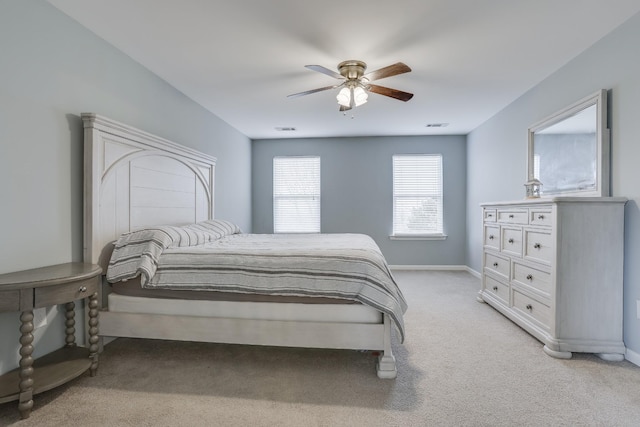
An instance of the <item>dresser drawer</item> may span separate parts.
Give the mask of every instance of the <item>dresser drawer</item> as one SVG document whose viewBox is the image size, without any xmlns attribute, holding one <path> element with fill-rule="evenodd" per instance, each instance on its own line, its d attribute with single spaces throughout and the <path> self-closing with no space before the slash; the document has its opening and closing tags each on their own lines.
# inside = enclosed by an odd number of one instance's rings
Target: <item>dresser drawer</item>
<svg viewBox="0 0 640 427">
<path fill-rule="evenodd" d="M 502 209 L 497 209 L 497 217 L 498 221 L 502 223 L 513 224 L 528 224 L 528 210 Z"/>
<path fill-rule="evenodd" d="M 501 251 L 506 254 L 513 255 L 518 257 L 522 257 L 522 250 L 523 246 L 522 237 L 522 228 L 511 228 L 503 227 L 501 231 Z"/>
<path fill-rule="evenodd" d="M 98 291 L 99 278 L 95 277 L 86 280 L 63 284 L 44 287 L 35 289 L 35 297 L 34 306 L 35 308 L 48 306 L 65 303 L 71 301 L 86 298 Z"/>
<path fill-rule="evenodd" d="M 520 292 L 516 289 L 513 289 L 513 307 L 527 318 L 534 321 L 546 329 L 550 329 L 551 310 L 549 306 Z"/>
<path fill-rule="evenodd" d="M 484 265 L 485 269 L 502 276 L 508 280 L 510 276 L 510 260 L 490 253 L 485 253 L 485 260 Z"/>
<path fill-rule="evenodd" d="M 533 261 L 540 262 L 550 266 L 553 256 L 553 238 L 550 231 L 546 232 L 537 230 L 531 230 L 525 229 L 524 232 L 525 236 L 524 253 L 524 257 Z"/>
<path fill-rule="evenodd" d="M 500 227 L 493 225 L 486 225 L 484 228 L 484 247 L 491 248 L 496 250 L 500 250 Z"/>
<path fill-rule="evenodd" d="M 524 265 L 514 261 L 513 266 L 513 280 L 527 286 L 529 286 L 547 295 L 551 295 L 551 274 L 547 272 Z"/>
<path fill-rule="evenodd" d="M 496 297 L 498 299 L 502 301 L 505 305 L 509 305 L 509 286 L 489 276 L 484 275 L 484 283 L 485 291 Z"/>
<path fill-rule="evenodd" d="M 532 225 L 550 227 L 552 226 L 552 210 L 548 207 L 543 208 L 531 208 L 529 212 L 529 224 Z"/>
<path fill-rule="evenodd" d="M 485 209 L 484 212 L 484 222 L 496 222 L 497 220 L 497 211 L 494 209 Z"/>
</svg>

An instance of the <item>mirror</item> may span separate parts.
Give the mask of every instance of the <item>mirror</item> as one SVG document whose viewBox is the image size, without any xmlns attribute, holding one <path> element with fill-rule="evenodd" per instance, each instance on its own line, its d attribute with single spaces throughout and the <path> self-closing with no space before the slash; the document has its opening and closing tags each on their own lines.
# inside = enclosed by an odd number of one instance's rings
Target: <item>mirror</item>
<svg viewBox="0 0 640 427">
<path fill-rule="evenodd" d="M 595 94 L 579 101 L 530 127 L 528 133 L 528 180 L 537 179 L 542 183 L 541 196 L 609 196 L 609 133 L 606 125 L 607 115 L 607 90 L 600 90 Z"/>
</svg>

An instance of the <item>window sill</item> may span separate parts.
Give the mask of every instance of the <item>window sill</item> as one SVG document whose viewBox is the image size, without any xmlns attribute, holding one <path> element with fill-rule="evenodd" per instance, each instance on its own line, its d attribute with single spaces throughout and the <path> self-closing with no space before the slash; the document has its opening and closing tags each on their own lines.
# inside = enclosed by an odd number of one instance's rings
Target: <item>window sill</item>
<svg viewBox="0 0 640 427">
<path fill-rule="evenodd" d="M 393 235 L 389 236 L 390 240 L 446 240 L 448 236 L 445 234 L 428 234 L 426 235 Z"/>
</svg>

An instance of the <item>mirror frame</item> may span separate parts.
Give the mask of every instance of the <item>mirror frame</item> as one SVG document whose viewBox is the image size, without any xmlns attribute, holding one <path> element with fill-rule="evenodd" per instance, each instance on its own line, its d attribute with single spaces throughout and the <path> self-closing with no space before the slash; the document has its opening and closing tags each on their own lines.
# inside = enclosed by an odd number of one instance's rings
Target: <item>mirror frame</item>
<svg viewBox="0 0 640 427">
<path fill-rule="evenodd" d="M 544 182 L 542 182 L 542 197 L 570 196 L 589 197 L 600 197 L 609 196 L 610 188 L 610 149 L 609 130 L 607 126 L 607 89 L 602 89 L 592 95 L 588 96 L 532 125 L 528 130 L 528 145 L 527 176 L 529 181 L 534 178 L 534 159 L 535 133 L 554 125 L 575 115 L 587 108 L 596 105 L 596 113 L 596 188 L 588 190 L 571 190 L 545 195 L 544 190 Z"/>
</svg>

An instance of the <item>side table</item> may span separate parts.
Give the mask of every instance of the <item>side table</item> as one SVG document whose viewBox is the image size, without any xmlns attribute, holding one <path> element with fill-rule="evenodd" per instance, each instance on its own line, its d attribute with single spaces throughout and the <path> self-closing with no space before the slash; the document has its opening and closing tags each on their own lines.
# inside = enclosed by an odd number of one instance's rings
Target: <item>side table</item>
<svg viewBox="0 0 640 427">
<path fill-rule="evenodd" d="M 18 408 L 22 418 L 28 418 L 33 406 L 33 395 L 46 391 L 72 380 L 88 370 L 93 377 L 96 373 L 98 366 L 98 291 L 101 279 L 101 267 L 92 264 L 73 262 L 0 275 L 0 312 L 13 311 L 20 311 L 20 355 L 19 368 L 0 376 L 0 403 L 19 400 Z M 33 339 L 33 309 L 50 306 L 65 303 L 66 346 L 35 360 L 32 356 L 34 348 Z M 84 347 L 77 346 L 75 342 L 75 301 L 88 299 L 88 346 Z"/>
</svg>

